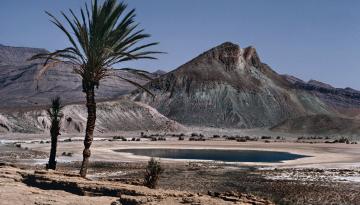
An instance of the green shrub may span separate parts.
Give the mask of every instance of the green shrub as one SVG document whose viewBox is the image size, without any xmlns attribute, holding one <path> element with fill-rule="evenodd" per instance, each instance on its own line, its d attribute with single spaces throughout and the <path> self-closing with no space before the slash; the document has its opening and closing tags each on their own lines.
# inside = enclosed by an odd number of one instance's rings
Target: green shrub
<svg viewBox="0 0 360 205">
<path fill-rule="evenodd" d="M 144 184 L 146 186 L 153 189 L 156 188 L 158 182 L 160 178 L 160 176 L 163 172 L 164 170 L 161 166 L 160 161 L 156 160 L 155 158 L 151 158 L 148 162 L 148 164 L 145 171 Z"/>
</svg>

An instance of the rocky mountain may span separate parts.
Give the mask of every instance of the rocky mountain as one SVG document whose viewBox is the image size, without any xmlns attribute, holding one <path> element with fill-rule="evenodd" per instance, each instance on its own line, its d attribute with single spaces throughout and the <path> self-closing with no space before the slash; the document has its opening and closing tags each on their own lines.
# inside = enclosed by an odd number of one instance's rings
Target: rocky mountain
<svg viewBox="0 0 360 205">
<path fill-rule="evenodd" d="M 68 104 L 64 109 L 64 113 L 65 117 L 62 123 L 62 132 L 74 133 L 79 132 L 83 132 L 85 128 L 87 112 L 83 103 L 85 97 L 82 91 L 82 86 L 80 77 L 73 72 L 73 65 L 62 63 L 48 70 L 42 78 L 38 79 L 39 72 L 43 67 L 42 61 L 28 61 L 29 58 L 38 53 L 47 52 L 43 49 L 18 47 L 13 47 L 0 45 L 0 132 L 16 132 L 39 133 L 49 130 L 50 123 L 46 110 L 51 99 L 56 96 L 60 96 L 63 103 Z M 96 132 L 115 132 L 119 130 L 156 130 L 173 131 L 183 128 L 180 124 L 168 119 L 146 104 L 138 103 L 124 99 L 119 99 L 124 95 L 137 88 L 121 79 L 117 76 L 124 77 L 143 85 L 158 76 L 144 71 L 139 75 L 134 74 L 133 69 L 125 69 L 123 70 L 113 70 L 114 75 L 103 80 L 96 92 L 97 101 L 103 103 L 98 103 L 97 120 Z"/>
<path fill-rule="evenodd" d="M 58 95 L 62 98 L 65 103 L 72 103 L 84 101 L 84 95 L 82 92 L 82 86 L 80 77 L 74 73 L 72 65 L 66 64 L 59 64 L 48 70 L 42 78 L 37 78 L 39 72 L 42 67 L 42 62 L 36 61 L 28 61 L 29 58 L 35 54 L 42 52 L 48 52 L 44 49 L 5 46 L 0 45 L 0 109 L 37 106 L 50 103 L 50 99 Z M 151 79 L 157 77 L 150 73 L 140 76 L 136 75 L 130 70 L 114 70 L 114 76 L 106 78 L 100 85 L 98 90 L 96 90 L 96 95 L 98 100 L 110 100 L 128 93 L 136 88 L 136 87 L 120 79 L 118 76 L 126 77 L 140 84 L 145 84 Z"/>
<path fill-rule="evenodd" d="M 178 131 L 184 129 L 184 127 L 178 123 L 165 117 L 159 113 L 153 108 L 147 105 L 140 103 L 136 103 L 126 99 L 121 99 L 121 100 L 98 103 L 97 108 L 96 132 L 100 133 L 122 131 L 145 130 L 168 131 Z M 50 120 L 46 110 L 42 109 L 30 109 L 32 110 L 5 112 L 0 113 L 0 133 L 8 132 L 41 133 L 48 131 L 50 128 Z M 85 131 L 87 113 L 85 105 L 81 104 L 72 104 L 64 107 L 63 112 L 64 116 L 61 123 L 62 126 L 61 133 L 81 133 Z"/>
<path fill-rule="evenodd" d="M 289 80 L 289 76 L 284 76 L 292 85 L 296 90 L 304 90 L 312 94 L 318 98 L 328 106 L 328 107 L 336 111 L 332 114 L 339 115 L 345 117 L 358 118 L 360 114 L 360 108 L 359 110 L 360 102 L 360 91 L 355 90 L 351 88 L 335 88 L 328 84 L 314 80 L 310 80 L 309 82 Z M 292 79 L 296 78 L 291 76 Z"/>
<path fill-rule="evenodd" d="M 346 89 L 338 89 L 316 81 L 305 82 L 295 77 L 279 75 L 267 65 L 261 61 L 255 47 L 240 48 L 237 44 L 227 42 L 207 51 L 176 69 L 150 82 L 146 86 L 157 96 L 154 100 L 146 93 L 138 90 L 132 93 L 133 99 L 147 103 L 156 108 L 159 112 L 172 119 L 184 124 L 191 125 L 248 128 L 274 126 L 288 119 L 304 116 L 317 114 L 347 117 L 356 117 L 360 110 L 360 100 L 358 91 Z"/>
</svg>

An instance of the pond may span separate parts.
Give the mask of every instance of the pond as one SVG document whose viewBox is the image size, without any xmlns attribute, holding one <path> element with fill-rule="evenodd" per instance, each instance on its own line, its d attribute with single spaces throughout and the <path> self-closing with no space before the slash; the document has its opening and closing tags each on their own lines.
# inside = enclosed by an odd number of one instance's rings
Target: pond
<svg viewBox="0 0 360 205">
<path fill-rule="evenodd" d="M 308 156 L 302 155 L 294 154 L 286 152 L 268 151 L 242 150 L 235 150 L 213 149 L 161 149 L 149 148 L 147 149 L 122 149 L 114 150 L 117 152 L 130 153 L 134 155 L 161 158 L 173 159 L 194 160 L 210 160 L 214 161 L 235 162 L 269 162 L 267 163 L 276 162 L 280 162 L 286 160 L 292 160 L 300 158 L 307 157 Z"/>
</svg>

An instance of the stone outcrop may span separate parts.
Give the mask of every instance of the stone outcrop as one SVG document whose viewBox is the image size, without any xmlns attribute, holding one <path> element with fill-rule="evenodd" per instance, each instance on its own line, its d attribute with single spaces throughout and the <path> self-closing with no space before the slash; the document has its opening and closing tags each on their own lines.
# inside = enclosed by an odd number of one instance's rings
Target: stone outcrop
<svg viewBox="0 0 360 205">
<path fill-rule="evenodd" d="M 87 204 L 79 201 L 80 198 L 89 204 L 108 204 L 131 205 L 175 205 L 188 204 L 211 205 L 231 205 L 235 204 L 242 205 L 270 205 L 274 203 L 252 195 L 236 193 L 225 193 L 217 195 L 196 194 L 190 192 L 155 189 L 150 189 L 146 187 L 124 184 L 116 182 L 88 180 L 75 175 L 58 172 L 49 171 L 40 171 L 22 170 L 12 166 L 0 165 L 0 197 L 2 198 L 6 196 L 9 203 L 26 203 L 41 204 L 45 203 L 50 204 Z"/>
</svg>

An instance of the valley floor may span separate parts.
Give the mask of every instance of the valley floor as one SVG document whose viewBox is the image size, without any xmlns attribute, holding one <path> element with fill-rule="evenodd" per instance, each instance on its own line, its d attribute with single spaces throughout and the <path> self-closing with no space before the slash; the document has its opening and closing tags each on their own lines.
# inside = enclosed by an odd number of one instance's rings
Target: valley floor
<svg viewBox="0 0 360 205">
<path fill-rule="evenodd" d="M 261 140 L 253 142 L 238 142 L 233 140 L 217 139 L 209 139 L 205 141 L 189 141 L 186 137 L 184 141 L 180 141 L 175 137 L 168 137 L 166 141 L 151 141 L 147 139 L 141 139 L 141 141 L 129 141 L 113 140 L 114 136 L 120 135 L 130 138 L 139 137 L 139 133 L 118 133 L 113 135 L 101 135 L 96 137 L 92 147 L 91 167 L 89 171 L 89 179 L 137 185 L 141 185 L 145 167 L 148 157 L 140 157 L 112 151 L 116 149 L 129 148 L 183 148 L 206 149 L 233 149 L 282 151 L 311 156 L 281 163 L 226 163 L 203 161 L 161 160 L 165 170 L 160 180 L 159 188 L 197 193 L 204 195 L 215 192 L 226 192 L 247 193 L 271 200 L 279 204 L 360 204 L 360 145 L 356 144 L 334 143 L 327 143 L 317 140 L 300 141 L 294 136 L 284 139 Z M 49 140 L 47 135 L 19 135 L 12 134 L 0 136 L 2 142 L 8 144 L 0 146 L 0 161 L 10 162 L 27 169 L 42 170 L 47 160 L 50 144 L 45 141 Z M 81 135 L 62 135 L 58 147 L 58 165 L 59 171 L 77 174 L 80 166 L 82 147 Z"/>
</svg>

